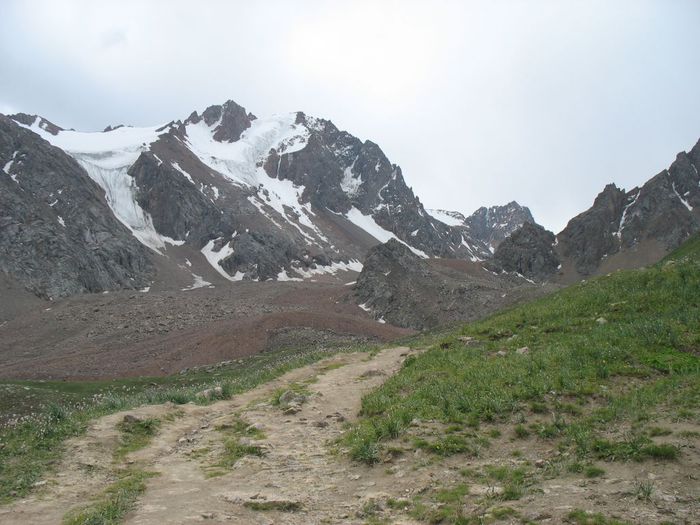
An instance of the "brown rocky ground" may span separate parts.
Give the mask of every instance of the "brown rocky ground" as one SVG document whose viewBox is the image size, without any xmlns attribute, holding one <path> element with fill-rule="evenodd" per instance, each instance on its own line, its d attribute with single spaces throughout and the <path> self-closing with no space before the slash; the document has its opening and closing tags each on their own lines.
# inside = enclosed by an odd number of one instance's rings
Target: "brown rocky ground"
<svg viewBox="0 0 700 525">
<path fill-rule="evenodd" d="M 413 332 L 373 320 L 353 302 L 350 288 L 341 282 L 238 282 L 214 288 L 202 288 L 186 291 L 115 292 L 80 296 L 53 302 L 17 300 L 15 311 L 10 308 L 18 295 L 5 295 L 1 302 L 6 305 L 6 318 L 0 321 L 0 378 L 47 379 L 100 379 L 174 374 L 186 368 L 239 358 L 263 351 L 311 344 L 358 343 L 369 341 L 385 342 Z"/>
</svg>

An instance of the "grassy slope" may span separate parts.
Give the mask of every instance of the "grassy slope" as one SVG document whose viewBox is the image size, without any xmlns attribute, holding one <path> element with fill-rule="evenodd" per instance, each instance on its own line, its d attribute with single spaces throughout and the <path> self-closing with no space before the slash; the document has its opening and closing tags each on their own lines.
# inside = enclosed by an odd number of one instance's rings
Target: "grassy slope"
<svg viewBox="0 0 700 525">
<path fill-rule="evenodd" d="M 552 442 L 571 460 L 570 471 L 588 472 L 590 462 L 677 458 L 681 452 L 677 447 L 654 444 L 652 421 L 658 416 L 673 420 L 700 420 L 700 240 L 697 236 L 655 267 L 617 273 L 575 285 L 550 296 L 443 335 L 424 353 L 406 361 L 401 371 L 363 399 L 361 420 L 344 436 L 352 458 L 372 464 L 389 457 L 399 435 L 404 443 L 413 434 L 412 420 L 431 421 L 445 430 L 432 440 L 414 438 L 413 445 L 439 455 L 478 454 L 479 442 L 474 431 L 483 423 L 509 424 L 516 439 L 534 435 Z"/>
</svg>

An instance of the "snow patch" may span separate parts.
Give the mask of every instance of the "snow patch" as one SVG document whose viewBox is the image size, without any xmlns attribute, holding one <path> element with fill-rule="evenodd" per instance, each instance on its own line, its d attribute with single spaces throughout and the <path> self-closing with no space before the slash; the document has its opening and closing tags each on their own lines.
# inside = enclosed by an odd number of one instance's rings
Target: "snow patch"
<svg viewBox="0 0 700 525">
<path fill-rule="evenodd" d="M 59 215 L 58 217 L 57 215 L 57 220 L 61 226 L 65 228 L 66 227 L 64 219 Z"/>
<path fill-rule="evenodd" d="M 201 249 L 201 252 L 205 257 L 211 266 L 221 275 L 229 281 L 238 281 L 243 279 L 243 274 L 237 271 L 236 275 L 232 276 L 227 273 L 219 263 L 221 261 L 234 253 L 234 249 L 230 246 L 231 242 L 224 244 L 219 251 L 214 251 L 214 245 L 220 238 L 211 240 Z M 238 278 L 238 273 L 241 276 Z"/>
<path fill-rule="evenodd" d="M 191 176 L 183 169 L 179 166 L 179 163 L 175 162 L 171 162 L 172 167 L 182 174 L 188 181 L 194 185 L 195 185 L 195 183 Z"/>
<path fill-rule="evenodd" d="M 194 280 L 193 284 L 190 287 L 182 288 L 182 291 L 187 291 L 208 286 L 213 286 L 209 282 L 205 280 L 200 276 L 196 274 L 192 273 Z"/>
<path fill-rule="evenodd" d="M 295 124 L 296 113 L 289 113 L 254 120 L 249 128 L 245 130 L 237 141 L 231 143 L 215 141 L 213 137 L 218 122 L 210 127 L 202 120 L 196 124 L 187 124 L 186 129 L 188 147 L 194 153 L 207 165 L 237 185 L 256 187 L 259 183 L 258 161 L 265 159 L 273 148 L 282 153 L 293 153 L 306 147 L 309 131 L 305 126 Z"/>
<path fill-rule="evenodd" d="M 411 246 L 400 239 L 394 234 L 378 225 L 371 215 L 365 215 L 359 210 L 353 207 L 346 215 L 346 218 L 351 222 L 369 234 L 380 242 L 384 243 L 391 239 L 395 239 L 405 245 L 415 254 L 423 258 L 428 258 L 428 255 L 424 252 Z"/>
<path fill-rule="evenodd" d="M 435 209 L 426 209 L 426 211 L 430 216 L 439 221 L 449 226 L 464 226 L 464 222 L 465 221 L 454 215 L 455 212 L 450 212 L 445 210 Z"/>
<path fill-rule="evenodd" d="M 300 224 L 313 232 L 317 238 L 329 244 L 327 238 L 313 222 L 311 217 L 315 215 L 311 208 L 310 203 L 301 203 L 304 186 L 296 186 L 292 181 L 269 178 L 260 167 L 260 178 L 265 178 L 264 189 L 268 191 L 259 190 L 257 199 L 268 205 L 290 224 L 296 228 L 309 242 L 317 241 L 300 227 Z M 292 217 L 288 216 L 291 212 Z"/>
<path fill-rule="evenodd" d="M 125 225 L 140 242 L 162 256 L 161 249 L 165 248 L 166 243 L 179 245 L 183 243 L 162 236 L 156 231 L 149 214 L 142 209 L 136 200 L 137 187 L 134 180 L 127 172 L 142 152 L 147 151 L 150 144 L 166 131 L 156 131 L 163 126 L 141 128 L 123 127 L 107 132 L 93 132 L 61 131 L 56 135 L 50 134 L 39 125 L 41 119 L 37 117 L 31 126 L 23 126 L 38 134 L 53 145 L 62 149 L 77 160 L 90 176 L 105 192 L 106 200 L 116 218 Z"/>
<path fill-rule="evenodd" d="M 341 188 L 347 195 L 351 197 L 357 195 L 359 189 L 362 184 L 361 178 L 353 173 L 354 166 L 357 160 L 357 157 L 349 167 L 345 168 L 343 175 L 343 178 L 340 183 Z"/>
<path fill-rule="evenodd" d="M 673 191 L 678 198 L 681 202 L 689 211 L 693 211 L 693 207 L 680 195 L 676 189 L 675 185 L 676 184 L 672 182 L 672 187 Z"/>
<path fill-rule="evenodd" d="M 476 256 L 474 253 L 473 247 L 465 240 L 463 236 L 462 235 L 462 240 L 461 245 L 465 247 L 468 250 L 470 259 L 473 262 L 480 262 L 482 259 Z"/>
<path fill-rule="evenodd" d="M 625 224 L 628 210 L 636 203 L 641 193 L 641 189 L 640 189 L 629 204 L 624 207 L 620 221 L 618 229 L 613 235 L 619 239 L 621 238 L 621 234 Z"/>
<path fill-rule="evenodd" d="M 523 279 L 532 284 L 536 284 L 534 281 L 526 277 L 520 273 L 519 272 L 515 272 L 517 276 Z"/>
<path fill-rule="evenodd" d="M 14 160 L 18 152 L 19 151 L 15 151 L 12 156 L 11 160 L 10 160 L 4 165 L 3 170 L 6 174 L 10 175 L 10 170 L 14 162 Z M 16 182 L 14 178 L 12 179 Z"/>
<path fill-rule="evenodd" d="M 348 271 L 361 272 L 363 268 L 362 262 L 352 259 L 347 262 L 333 262 L 332 264 L 324 266 L 318 266 L 315 268 L 302 268 L 292 267 L 293 271 L 305 278 L 309 278 L 315 275 L 326 274 L 334 275 L 339 271 Z"/>
<path fill-rule="evenodd" d="M 286 270 L 283 270 L 278 273 L 276 280 L 279 281 L 285 282 L 286 281 L 301 281 L 304 279 L 296 277 L 291 277 L 287 274 Z"/>
</svg>

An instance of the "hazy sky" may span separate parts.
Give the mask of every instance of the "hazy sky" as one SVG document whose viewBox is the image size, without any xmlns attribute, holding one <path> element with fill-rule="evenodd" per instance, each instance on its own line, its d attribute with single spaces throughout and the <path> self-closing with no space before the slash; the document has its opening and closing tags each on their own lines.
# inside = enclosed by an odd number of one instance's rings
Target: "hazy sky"
<svg viewBox="0 0 700 525">
<path fill-rule="evenodd" d="M 401 165 L 407 181 L 427 207 L 440 207 L 470 213 L 479 206 L 517 201 L 530 207 L 537 221 L 558 232 L 569 218 L 585 209 L 608 181 L 630 189 L 669 165 L 677 152 L 691 148 L 700 137 L 700 0 L 623 0 L 343 1 L 140 1 L 0 0 L 0 113 L 39 113 L 60 126 L 92 131 L 116 123 L 148 125 L 184 118 L 191 112 L 231 98 L 258 115 L 299 110 L 332 120 L 340 128 L 379 144 L 393 163 Z"/>
</svg>

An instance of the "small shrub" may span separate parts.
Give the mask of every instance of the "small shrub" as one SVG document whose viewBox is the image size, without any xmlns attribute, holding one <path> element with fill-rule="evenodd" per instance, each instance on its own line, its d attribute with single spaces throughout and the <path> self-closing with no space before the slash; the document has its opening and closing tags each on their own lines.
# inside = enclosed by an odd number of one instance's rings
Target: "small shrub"
<svg viewBox="0 0 700 525">
<path fill-rule="evenodd" d="M 527 428 L 523 425 L 519 424 L 515 426 L 514 431 L 515 436 L 520 439 L 524 439 L 528 437 L 530 433 Z"/>
<path fill-rule="evenodd" d="M 645 501 L 650 501 L 655 488 L 654 482 L 650 480 L 643 480 L 635 482 L 635 494 L 637 499 Z"/>
<path fill-rule="evenodd" d="M 587 478 L 593 478 L 600 477 L 605 474 L 605 470 L 599 467 L 592 465 L 587 467 L 583 470 L 584 474 Z"/>
</svg>

